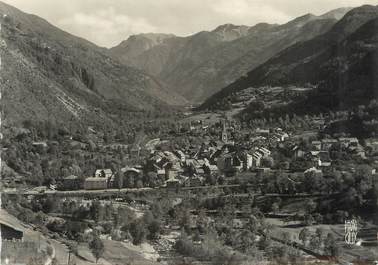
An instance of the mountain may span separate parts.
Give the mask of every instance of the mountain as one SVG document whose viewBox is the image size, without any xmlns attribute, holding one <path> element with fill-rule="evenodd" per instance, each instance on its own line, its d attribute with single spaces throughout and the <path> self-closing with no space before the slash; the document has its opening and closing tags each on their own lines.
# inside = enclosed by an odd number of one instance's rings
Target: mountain
<svg viewBox="0 0 378 265">
<path fill-rule="evenodd" d="M 299 107 L 306 108 L 315 107 L 319 109 L 323 107 L 327 109 L 332 108 L 344 108 L 348 106 L 367 102 L 373 98 L 377 98 L 378 93 L 376 85 L 378 81 L 378 70 L 377 66 L 378 60 L 378 29 L 377 25 L 378 13 L 378 6 L 370 6 L 366 5 L 350 11 L 327 32 L 310 40 L 292 45 L 233 83 L 223 89 L 205 102 L 201 108 L 211 108 L 216 102 L 221 102 L 233 93 L 250 87 L 269 86 L 285 86 L 292 85 L 303 86 L 307 84 L 311 84 L 317 87 L 316 93 Z"/>
<path fill-rule="evenodd" d="M 212 31 L 203 31 L 188 37 L 182 37 L 166 34 L 141 34 L 133 36 L 122 42 L 117 46 L 110 49 L 110 53 L 113 57 L 118 59 L 123 63 L 143 70 L 155 76 L 165 75 L 162 73 L 164 72 L 168 75 L 178 67 L 184 70 L 191 65 L 196 65 L 206 54 L 206 52 L 212 49 L 221 43 L 237 39 L 248 34 L 249 27 L 245 26 L 238 26 L 230 24 L 226 24 L 218 27 Z M 136 49 L 131 49 L 128 47 L 133 47 L 137 39 L 139 41 L 137 46 L 146 48 L 141 53 L 142 48 Z M 160 42 L 151 41 L 151 36 L 159 36 Z M 166 36 L 163 39 L 161 36 Z"/>
<path fill-rule="evenodd" d="M 335 9 L 328 12 L 320 16 L 321 17 L 325 19 L 334 19 L 339 20 L 348 12 L 354 8 L 348 7 L 343 7 L 341 8 Z"/>
<path fill-rule="evenodd" d="M 321 16 L 317 16 L 310 14 L 297 18 L 283 25 L 273 25 L 265 23 L 261 23 L 252 27 L 228 24 L 222 25 L 211 31 L 203 31 L 188 37 L 174 37 L 165 39 L 159 44 L 131 58 L 123 56 L 127 51 L 119 46 L 112 48 L 110 52 L 114 58 L 121 58 L 123 63 L 146 71 L 162 80 L 174 91 L 181 94 L 189 100 L 196 103 L 213 94 L 223 87 L 229 84 L 252 69 L 264 62 L 277 53 L 297 42 L 308 40 L 329 30 L 337 21 L 339 17 L 350 9 L 345 8 L 331 11 Z"/>
<path fill-rule="evenodd" d="M 1 82 L 3 93 L 2 97 L 6 123 L 20 122 L 26 119 L 44 120 L 53 119 L 64 121 L 76 120 L 80 122 L 112 122 L 117 119 L 114 115 L 121 112 L 167 109 L 167 105 L 185 103 L 184 99 L 171 91 L 166 90 L 165 86 L 158 79 L 139 70 L 124 65 L 113 59 L 106 54 L 107 50 L 99 47 L 83 39 L 74 36 L 55 27 L 37 16 L 26 14 L 15 8 L 0 2 L 0 21 L 2 25 L 1 46 L 1 55 L 3 68 Z"/>
<path fill-rule="evenodd" d="M 117 46 L 112 49 L 112 52 L 120 55 L 120 59 L 126 62 L 140 55 L 144 52 L 158 45 L 162 44 L 166 40 L 177 36 L 170 34 L 146 33 L 148 34 L 131 35 L 127 40 L 123 41 Z"/>
<path fill-rule="evenodd" d="M 221 37 L 221 40 L 224 41 L 232 41 L 240 38 L 244 36 L 248 35 L 248 30 L 249 32 L 250 27 L 243 25 L 239 26 L 231 24 L 225 24 L 216 28 L 213 32 L 214 33 Z"/>
</svg>

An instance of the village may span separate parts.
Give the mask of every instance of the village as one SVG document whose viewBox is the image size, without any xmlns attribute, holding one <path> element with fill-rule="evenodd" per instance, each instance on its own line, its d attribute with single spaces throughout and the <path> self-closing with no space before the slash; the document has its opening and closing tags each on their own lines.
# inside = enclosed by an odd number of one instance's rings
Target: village
<svg viewBox="0 0 378 265">
<path fill-rule="evenodd" d="M 360 140 L 344 133 L 331 135 L 324 133 L 328 125 L 334 122 L 330 117 L 316 116 L 307 118 L 305 129 L 283 129 L 276 124 L 249 128 L 238 122 L 219 115 L 218 119 L 204 118 L 202 112 L 201 120 L 196 120 L 196 114 L 159 138 L 140 137 L 137 143 L 129 144 L 115 142 L 104 144 L 104 135 L 93 128 L 87 128 L 92 141 L 81 142 L 67 134 L 60 140 L 68 148 L 90 159 L 94 151 L 106 157 L 113 157 L 121 154 L 125 164 L 102 163 L 114 166 L 93 169 L 93 175 L 72 174 L 75 170 L 60 171 L 67 175 L 53 180 L 49 185 L 27 188 L 21 185 L 21 180 L 3 178 L 6 196 L 28 196 L 32 211 L 41 209 L 39 213 L 31 213 L 33 221 L 38 217 L 45 221 L 34 221 L 35 228 L 46 236 L 55 238 L 69 246 L 88 234 L 94 233 L 104 240 L 107 249 L 120 240 L 135 245 L 151 244 L 153 255 L 146 260 L 153 262 L 175 262 L 183 257 L 202 262 L 206 261 L 203 252 L 213 230 L 226 238 L 220 241 L 233 249 L 241 243 L 244 250 L 236 250 L 241 256 L 239 262 L 244 261 L 243 256 L 255 246 L 260 258 L 253 262 L 263 262 L 265 255 L 272 255 L 278 260 L 305 255 L 307 262 L 313 258 L 332 264 L 335 255 L 340 255 L 345 262 L 367 255 L 370 261 L 375 259 L 373 250 L 376 245 L 375 227 L 374 216 L 363 216 L 364 222 L 353 207 L 370 207 L 371 199 L 370 189 L 377 186 L 377 170 L 378 140 L 373 137 Z M 358 217 L 361 234 L 358 247 L 349 248 L 343 239 L 343 221 Z M 58 142 L 41 140 L 32 142 L 32 149 L 41 154 L 48 152 Z M 148 231 L 141 235 L 135 234 L 134 220 L 141 220 Z M 269 239 L 274 242 L 265 244 L 282 250 L 282 254 L 268 254 L 262 243 Z M 132 215 L 120 223 L 114 215 L 120 215 L 122 209 Z M 249 239 L 239 237 L 245 231 L 252 232 Z M 250 228 L 252 217 L 260 224 Z M 88 253 L 88 247 L 79 243 L 83 252 Z M 18 211 L 10 205 L 8 210 L 16 215 Z M 315 242 L 314 235 L 321 231 L 322 235 Z M 348 114 L 339 113 L 334 116 L 338 119 Z M 337 204 L 338 210 L 333 212 L 331 204 Z M 190 244 L 190 251 L 181 245 Z M 230 239 L 232 232 L 238 237 Z M 110 259 L 106 251 L 104 259 Z M 156 208 L 165 208 L 155 213 Z M 221 244 L 214 249 L 222 249 Z M 78 226 L 73 231 L 72 225 Z M 255 243 L 249 241 L 254 237 Z M 149 230 L 151 226 L 156 230 Z"/>
<path fill-rule="evenodd" d="M 354 137 L 325 138 L 319 139 L 313 135 L 307 138 L 303 138 L 279 128 L 257 129 L 242 136 L 237 125 L 231 125 L 224 120 L 212 128 L 201 124 L 190 125 L 190 130 L 196 137 L 206 139 L 202 142 L 184 145 L 171 148 L 168 140 L 154 139 L 146 142 L 144 146 L 137 145 L 131 148 L 127 145 L 115 144 L 105 147 L 106 150 L 118 150 L 123 147 L 129 153 L 125 155 L 140 163 L 127 165 L 116 172 L 113 168 L 96 169 L 92 176 L 88 177 L 71 175 L 63 178 L 60 183 L 51 186 L 52 189 L 63 190 L 94 190 L 150 187 L 155 188 L 166 187 L 170 189 L 175 189 L 179 187 L 190 187 L 216 185 L 235 182 L 239 175 L 245 176 L 248 171 L 251 179 L 257 174 L 269 175 L 279 172 L 286 175 L 289 182 L 297 183 L 294 179 L 313 173 L 323 176 L 329 172 L 334 172 L 337 168 L 335 164 L 341 155 L 349 157 L 349 160 L 370 158 L 378 149 L 378 140 L 372 138 L 364 141 L 364 146 Z M 376 170 L 373 166 L 371 174 L 375 174 Z M 237 135 L 238 139 L 234 139 L 233 135 Z M 218 137 L 211 136 L 218 133 Z"/>
</svg>

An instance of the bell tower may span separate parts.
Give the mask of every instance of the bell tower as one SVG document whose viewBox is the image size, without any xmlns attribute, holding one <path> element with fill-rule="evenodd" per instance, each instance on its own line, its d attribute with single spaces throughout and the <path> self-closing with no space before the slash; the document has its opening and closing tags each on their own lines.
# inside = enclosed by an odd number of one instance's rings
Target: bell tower
<svg viewBox="0 0 378 265">
<path fill-rule="evenodd" d="M 228 141 L 228 136 L 226 126 L 226 122 L 224 119 L 223 123 L 223 127 L 221 135 L 221 140 L 222 142 L 227 143 Z"/>
</svg>

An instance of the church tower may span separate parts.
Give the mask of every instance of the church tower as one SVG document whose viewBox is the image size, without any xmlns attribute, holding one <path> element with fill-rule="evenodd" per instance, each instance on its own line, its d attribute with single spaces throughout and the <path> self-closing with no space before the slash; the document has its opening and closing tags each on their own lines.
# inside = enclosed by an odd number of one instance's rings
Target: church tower
<svg viewBox="0 0 378 265">
<path fill-rule="evenodd" d="M 221 135 L 221 140 L 223 143 L 227 143 L 228 141 L 228 136 L 226 127 L 226 123 L 227 122 L 223 121 L 223 127 Z"/>
</svg>

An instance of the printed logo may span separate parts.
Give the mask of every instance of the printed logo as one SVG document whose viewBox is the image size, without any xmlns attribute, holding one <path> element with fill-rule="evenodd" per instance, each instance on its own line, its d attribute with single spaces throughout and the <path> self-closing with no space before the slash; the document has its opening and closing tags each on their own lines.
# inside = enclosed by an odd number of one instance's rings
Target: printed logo
<svg viewBox="0 0 378 265">
<path fill-rule="evenodd" d="M 350 220 L 345 221 L 345 241 L 346 243 L 351 245 L 356 243 L 357 239 L 358 228 L 357 221 L 354 219 Z"/>
</svg>

